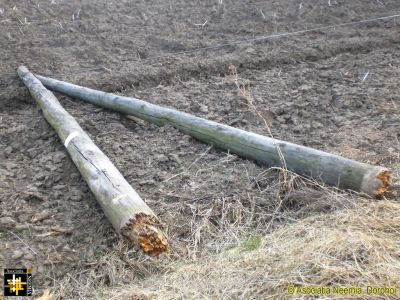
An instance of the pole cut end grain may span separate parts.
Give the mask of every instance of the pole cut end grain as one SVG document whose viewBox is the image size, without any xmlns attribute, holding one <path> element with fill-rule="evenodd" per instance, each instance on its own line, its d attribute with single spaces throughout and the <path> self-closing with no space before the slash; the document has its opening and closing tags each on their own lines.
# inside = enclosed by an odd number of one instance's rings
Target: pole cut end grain
<svg viewBox="0 0 400 300">
<path fill-rule="evenodd" d="M 378 180 L 380 184 L 378 188 L 375 189 L 374 194 L 378 197 L 380 197 L 384 195 L 388 188 L 391 184 L 391 175 L 389 171 L 387 170 L 381 170 L 376 177 Z"/>
<path fill-rule="evenodd" d="M 129 240 L 133 242 L 139 246 L 145 253 L 151 256 L 157 256 L 163 253 L 169 251 L 168 242 L 166 237 L 162 230 L 162 226 L 163 227 L 156 217 L 143 213 L 139 213 L 129 220 L 125 226 L 121 230 L 121 234 Z"/>
<path fill-rule="evenodd" d="M 379 198 L 383 196 L 391 185 L 391 173 L 388 169 L 379 167 L 374 167 L 365 175 L 362 184 L 361 188 L 361 192 L 368 194 L 377 198 Z"/>
</svg>

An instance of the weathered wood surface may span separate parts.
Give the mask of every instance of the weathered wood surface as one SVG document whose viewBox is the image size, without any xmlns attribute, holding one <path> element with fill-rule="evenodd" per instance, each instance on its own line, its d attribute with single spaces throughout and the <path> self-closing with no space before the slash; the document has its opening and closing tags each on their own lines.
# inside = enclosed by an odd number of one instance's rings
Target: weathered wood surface
<svg viewBox="0 0 400 300">
<path fill-rule="evenodd" d="M 133 242 L 150 255 L 157 255 L 167 250 L 168 245 L 160 223 L 153 212 L 140 197 L 103 152 L 97 147 L 76 121 L 61 105 L 53 94 L 45 88 L 39 80 L 24 67 L 20 67 L 17 72 L 42 110 L 45 118 L 56 131 L 73 161 L 77 167 L 101 206 L 105 214 L 117 232 Z"/>
<path fill-rule="evenodd" d="M 301 175 L 313 178 L 332 186 L 364 193 L 373 196 L 382 196 L 390 184 L 390 173 L 388 169 L 359 162 L 314 149 L 283 141 L 278 140 L 211 121 L 168 108 L 161 107 L 135 98 L 120 96 L 91 89 L 41 76 L 37 76 L 42 82 L 46 86 L 50 89 L 99 106 L 125 114 L 137 117 L 159 125 L 168 124 L 198 139 L 244 157 L 256 160 L 273 167 L 283 167 L 280 152 L 283 156 L 287 169 Z"/>
</svg>

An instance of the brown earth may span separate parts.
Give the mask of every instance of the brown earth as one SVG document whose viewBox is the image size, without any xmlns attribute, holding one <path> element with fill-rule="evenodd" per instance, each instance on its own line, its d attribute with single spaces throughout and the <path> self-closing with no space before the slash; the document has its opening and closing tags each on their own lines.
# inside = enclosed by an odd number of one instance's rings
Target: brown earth
<svg viewBox="0 0 400 300">
<path fill-rule="evenodd" d="M 167 226 L 173 249 L 170 255 L 157 259 L 146 257 L 120 242 L 56 135 L 16 75 L 16 68 L 23 63 L 35 72 L 82 85 L 143 99 L 247 130 L 269 135 L 264 122 L 246 103 L 250 99 L 269 125 L 275 137 L 370 163 L 393 168 L 395 179 L 399 177 L 400 125 L 399 18 L 318 30 L 306 33 L 186 53 L 190 50 L 268 35 L 392 15 L 400 12 L 399 1 L 322 1 L 182 1 L 94 1 L 86 0 L 22 1 L 0 0 L 0 188 L 0 266 L 9 267 L 33 266 L 35 293 L 49 287 L 62 299 L 92 298 L 96 290 L 121 284 L 138 284 L 141 279 L 165 273 L 170 262 L 193 261 L 238 245 L 252 236 L 262 236 L 282 226 L 316 214 L 328 214 L 343 208 L 339 203 L 321 201 L 325 191 L 302 184 L 296 185 L 290 193 L 279 184 L 279 173 L 198 142 L 174 129 L 133 121 L 124 116 L 59 95 L 60 102 L 71 113 Z M 234 83 L 230 65 L 237 67 L 241 85 L 247 91 L 248 99 L 243 98 Z M 34 223 L 37 214 L 45 218 Z M 353 195 L 345 193 L 349 200 Z"/>
</svg>

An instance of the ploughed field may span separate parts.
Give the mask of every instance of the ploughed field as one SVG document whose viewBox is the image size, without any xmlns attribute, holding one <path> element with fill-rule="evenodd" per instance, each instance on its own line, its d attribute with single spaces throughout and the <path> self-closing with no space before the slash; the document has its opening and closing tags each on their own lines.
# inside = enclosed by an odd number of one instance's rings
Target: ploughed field
<svg viewBox="0 0 400 300">
<path fill-rule="evenodd" d="M 188 279 L 187 290 L 163 283 L 166 275 L 199 261 L 212 262 L 214 256 L 236 247 L 245 247 L 245 252 L 268 246 L 268 237 L 286 226 L 300 224 L 315 216 L 331 218 L 331 214 L 344 213 L 357 201 L 366 205 L 389 205 L 391 212 L 398 210 L 396 190 L 386 200 L 365 200 L 356 195 L 314 185 L 199 142 L 170 127 L 158 127 L 57 94 L 66 111 L 70 112 L 166 225 L 172 248 L 171 253 L 160 258 L 149 258 L 120 241 L 73 164 L 55 132 L 46 121 L 16 74 L 17 67 L 23 64 L 36 73 L 109 92 L 135 97 L 257 133 L 269 136 L 269 127 L 274 137 L 369 163 L 392 168 L 395 180 L 399 177 L 400 127 L 400 17 L 336 27 L 327 26 L 399 14 L 400 4 L 396 0 L 332 1 L 235 1 L 231 0 L 187 1 L 94 1 L 86 0 L 22 1 L 0 0 L 0 267 L 32 267 L 36 294 L 49 287 L 57 297 L 64 299 L 92 298 L 96 295 L 115 295 L 115 286 L 128 284 L 134 288 L 130 297 L 164 297 L 156 292 L 163 288 L 184 298 L 206 295 L 212 298 L 263 298 L 272 294 L 285 298 L 284 288 L 277 285 L 263 286 L 260 277 L 254 293 L 217 289 L 189 290 L 197 281 Z M 318 30 L 239 43 L 245 40 L 314 28 Z M 251 291 L 247 270 L 237 280 Z M 208 265 L 211 271 L 200 273 L 204 281 L 217 271 Z M 152 291 L 150 282 L 158 281 L 160 286 Z M 351 237 L 341 241 L 351 249 Z M 230 270 L 229 265 L 215 267 Z M 355 262 L 363 267 L 363 260 Z"/>
</svg>

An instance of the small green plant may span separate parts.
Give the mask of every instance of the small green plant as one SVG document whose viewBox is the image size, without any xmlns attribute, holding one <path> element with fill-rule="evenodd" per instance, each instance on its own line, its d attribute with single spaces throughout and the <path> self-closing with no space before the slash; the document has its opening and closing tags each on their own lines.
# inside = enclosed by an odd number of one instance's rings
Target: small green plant
<svg viewBox="0 0 400 300">
<path fill-rule="evenodd" d="M 241 248 L 242 251 L 249 251 L 257 249 L 261 244 L 261 237 L 257 235 L 251 235 L 247 240 L 242 243 L 240 248 Z"/>
</svg>

